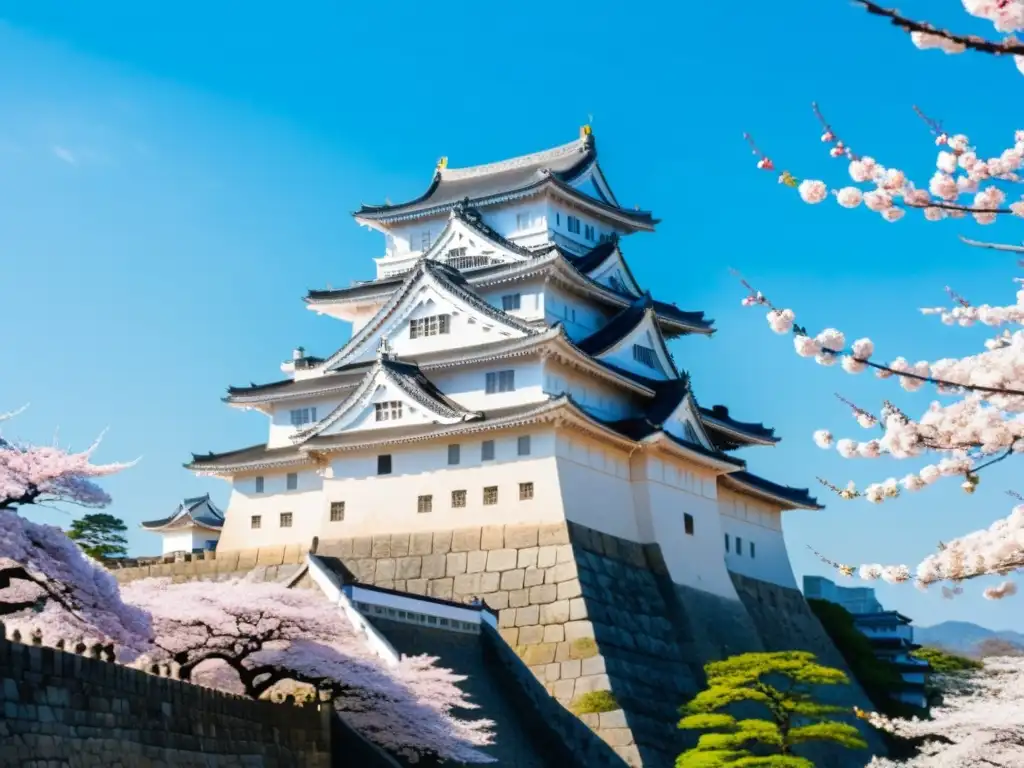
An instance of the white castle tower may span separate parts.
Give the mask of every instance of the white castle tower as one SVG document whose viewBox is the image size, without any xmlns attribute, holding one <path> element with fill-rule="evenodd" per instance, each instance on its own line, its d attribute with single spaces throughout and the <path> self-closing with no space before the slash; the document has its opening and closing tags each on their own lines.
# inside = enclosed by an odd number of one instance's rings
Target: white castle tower
<svg viewBox="0 0 1024 768">
<path fill-rule="evenodd" d="M 576 142 L 489 165 L 453 169 L 442 159 L 426 192 L 406 203 L 361 207 L 354 219 L 386 237 L 375 279 L 338 289 L 309 291 L 307 308 L 352 324 L 351 339 L 322 359 L 296 349 L 283 381 L 228 389 L 228 404 L 265 413 L 270 424 L 267 442 L 221 454 L 194 455 L 189 469 L 226 478 L 233 486 L 217 551 L 251 550 L 339 541 L 335 552 L 359 582 L 450 600 L 481 598 L 499 613 L 500 632 L 551 694 L 566 705 L 586 691 L 609 688 L 622 703 L 633 736 L 617 749 L 631 765 L 655 765 L 672 756 L 676 708 L 697 687 L 703 662 L 723 653 L 774 646 L 771 623 L 791 609 L 810 624 L 784 628 L 795 644 L 820 631 L 795 587 L 782 533 L 783 510 L 820 508 L 806 491 L 784 487 L 749 473 L 734 449 L 778 443 L 772 429 L 734 419 L 725 406 L 701 407 L 693 380 L 679 368 L 666 342 L 715 332 L 705 315 L 659 301 L 635 279 L 624 256 L 625 236 L 656 229 L 651 213 L 622 208 L 600 168 L 595 137 L 586 125 Z"/>
</svg>

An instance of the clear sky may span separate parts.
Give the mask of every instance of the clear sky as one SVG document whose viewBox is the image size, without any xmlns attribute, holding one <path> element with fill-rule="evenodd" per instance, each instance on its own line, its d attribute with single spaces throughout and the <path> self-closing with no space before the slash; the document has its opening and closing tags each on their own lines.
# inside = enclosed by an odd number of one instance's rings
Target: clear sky
<svg viewBox="0 0 1024 768">
<path fill-rule="evenodd" d="M 985 331 L 947 328 L 915 308 L 943 303 L 946 284 L 975 302 L 1010 300 L 1013 258 L 960 245 L 957 234 L 1021 241 L 1021 225 L 1009 221 L 983 232 L 972 222 L 926 223 L 915 215 L 893 225 L 868 212 L 806 206 L 757 168 L 740 135 L 749 129 L 782 167 L 842 184 L 846 169 L 826 155 L 809 104 L 815 98 L 854 150 L 906 168 L 923 183 L 932 172 L 935 147 L 910 108 L 915 102 L 994 153 L 1007 146 L 1021 114 L 1002 90 L 1022 84 L 1012 64 L 985 57 L 918 53 L 901 34 L 840 0 L 780 4 L 686 3 L 634 6 L 617 3 L 391 3 L 384 14 L 372 3 L 177 3 L 173 6 L 112 0 L 84 3 L 0 0 L 0 287 L 7 330 L 0 338 L 0 410 L 31 403 L 30 411 L 5 426 L 7 435 L 82 447 L 109 428 L 97 460 L 143 459 L 136 467 L 104 483 L 116 500 L 110 511 L 129 522 L 133 553 L 154 552 L 156 539 L 135 529 L 138 521 L 167 515 L 181 498 L 210 490 L 223 506 L 228 486 L 182 469 L 192 452 L 229 450 L 265 440 L 266 419 L 222 404 L 225 387 L 281 378 L 278 366 L 297 344 L 324 355 L 345 342 L 346 325 L 303 309 L 305 289 L 370 278 L 384 239 L 355 225 L 348 213 L 362 203 L 409 198 L 423 191 L 441 154 L 456 166 L 492 161 L 570 141 L 591 116 L 605 171 L 623 204 L 648 208 L 664 220 L 656 234 L 631 236 L 623 247 L 638 280 L 658 297 L 717 318 L 718 335 L 673 342 L 677 362 L 692 373 L 701 404 L 725 403 L 739 419 L 762 420 L 785 437 L 781 446 L 746 451 L 752 471 L 805 488 L 820 474 L 836 482 L 880 480 L 912 469 L 906 462 L 848 462 L 814 447 L 810 434 L 820 426 L 863 437 L 833 391 L 874 409 L 888 396 L 916 413 L 928 406 L 929 394 L 905 395 L 894 383 L 850 376 L 795 357 L 789 339 L 770 334 L 761 311 L 740 308 L 743 291 L 727 271 L 733 266 L 815 331 L 831 326 L 876 339 L 881 357 L 934 358 L 976 352 Z M 806 550 L 808 544 L 846 562 L 917 562 L 937 545 L 1009 513 L 1008 488 L 1024 492 L 1019 463 L 1006 462 L 985 473 L 978 493 L 967 498 L 954 480 L 880 506 L 838 500 L 819 487 L 826 511 L 787 513 L 786 533 L 795 573 L 828 573 Z M 926 624 L 953 618 L 1024 631 L 1024 614 L 1013 601 L 985 602 L 976 583 L 954 602 L 908 588 L 881 587 L 881 600 Z M 980 34 L 989 31 L 950 6 L 940 20 Z M 66 526 L 70 518 L 45 510 L 35 516 Z M 917 0 L 904 10 L 924 15 L 932 4 Z"/>
</svg>

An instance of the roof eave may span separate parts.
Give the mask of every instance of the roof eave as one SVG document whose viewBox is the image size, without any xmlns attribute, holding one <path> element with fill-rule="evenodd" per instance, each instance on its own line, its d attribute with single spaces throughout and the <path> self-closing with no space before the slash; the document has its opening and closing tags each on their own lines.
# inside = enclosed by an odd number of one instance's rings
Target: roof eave
<svg viewBox="0 0 1024 768">
<path fill-rule="evenodd" d="M 760 445 L 773 447 L 779 443 L 782 438 L 774 437 L 767 437 L 740 430 L 730 426 L 712 417 L 701 415 L 701 420 L 713 430 L 724 433 L 738 442 L 748 445 Z"/>
<path fill-rule="evenodd" d="M 734 489 L 770 501 L 780 504 L 784 510 L 790 510 L 801 509 L 811 511 L 819 511 L 825 508 L 814 500 L 806 503 L 797 501 L 791 498 L 784 497 L 766 490 L 755 485 L 746 483 L 734 476 L 726 475 L 725 477 L 729 484 L 733 485 Z"/>
<path fill-rule="evenodd" d="M 685 446 L 679 440 L 674 440 L 664 431 L 660 430 L 638 441 L 640 444 L 655 445 L 683 455 L 696 463 L 716 471 L 720 474 L 725 474 L 744 469 L 746 465 L 742 460 L 723 455 L 719 457 L 711 456 L 698 449 Z"/>
</svg>

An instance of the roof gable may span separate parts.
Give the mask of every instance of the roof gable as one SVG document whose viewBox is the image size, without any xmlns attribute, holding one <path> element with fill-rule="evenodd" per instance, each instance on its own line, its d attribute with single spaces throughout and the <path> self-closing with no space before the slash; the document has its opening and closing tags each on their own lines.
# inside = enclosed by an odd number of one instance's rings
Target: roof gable
<svg viewBox="0 0 1024 768">
<path fill-rule="evenodd" d="M 141 523 L 141 527 L 148 530 L 182 530 L 195 527 L 211 530 L 220 530 L 224 522 L 224 515 L 212 502 L 208 494 L 203 496 L 184 499 L 172 515 L 164 518 Z"/>
<path fill-rule="evenodd" d="M 599 165 L 596 160 L 582 170 L 575 180 L 571 182 L 571 186 L 586 195 L 612 206 L 620 207 Z"/>
<path fill-rule="evenodd" d="M 619 293 L 624 293 L 640 297 L 643 293 L 625 260 L 616 243 L 609 253 L 597 266 L 586 272 L 587 276 L 596 283 L 606 286 Z"/>
<path fill-rule="evenodd" d="M 614 317 L 602 328 L 590 336 L 580 341 L 578 345 L 583 351 L 603 361 L 645 377 L 662 380 L 679 378 L 679 374 L 669 352 L 659 327 L 652 300 L 648 294 L 638 299 L 631 305 Z"/>
</svg>

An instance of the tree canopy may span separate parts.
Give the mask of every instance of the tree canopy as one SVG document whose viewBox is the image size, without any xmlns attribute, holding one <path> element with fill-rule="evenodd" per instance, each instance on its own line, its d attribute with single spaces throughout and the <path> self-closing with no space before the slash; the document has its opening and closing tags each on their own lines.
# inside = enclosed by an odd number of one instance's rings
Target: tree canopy
<svg viewBox="0 0 1024 768">
<path fill-rule="evenodd" d="M 68 537 L 74 541 L 90 556 L 98 560 L 120 558 L 127 556 L 127 540 L 124 535 L 128 528 L 121 519 L 106 513 L 91 513 L 73 521 L 67 533 Z"/>
<path fill-rule="evenodd" d="M 676 763 L 677 768 L 815 768 L 811 761 L 794 753 L 794 748 L 809 742 L 828 742 L 848 748 L 864 748 L 868 746 L 854 725 L 832 718 L 847 709 L 815 700 L 815 687 L 848 684 L 848 679 L 842 671 L 818 664 L 813 653 L 798 651 L 764 653 L 747 653 L 705 665 L 708 686 L 683 707 L 684 716 L 677 725 L 680 729 L 709 731 L 700 736 L 697 746 L 679 756 Z M 759 709 L 765 717 L 739 719 L 733 712 L 738 706 L 742 708 Z"/>
</svg>

